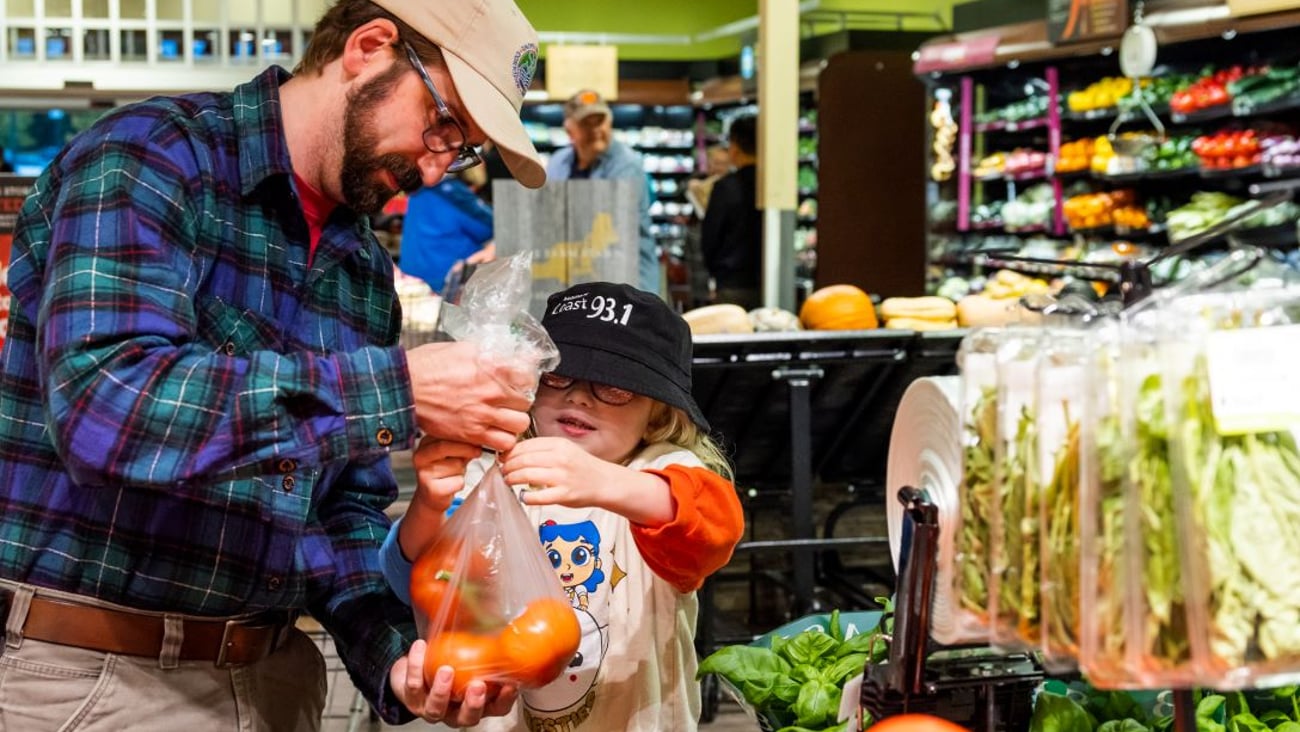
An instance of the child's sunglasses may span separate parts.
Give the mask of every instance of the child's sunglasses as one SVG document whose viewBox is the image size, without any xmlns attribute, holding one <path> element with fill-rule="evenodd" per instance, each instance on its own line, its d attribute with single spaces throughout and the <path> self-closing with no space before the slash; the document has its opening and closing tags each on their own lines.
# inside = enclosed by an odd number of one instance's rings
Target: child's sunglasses
<svg viewBox="0 0 1300 732">
<path fill-rule="evenodd" d="M 589 389 L 595 398 L 604 403 L 614 406 L 626 405 L 636 397 L 636 393 L 629 390 L 604 384 L 588 381 Z M 573 386 L 577 380 L 571 377 L 560 376 L 550 372 L 541 374 L 540 384 L 548 388 L 559 390 L 566 390 Z"/>
</svg>

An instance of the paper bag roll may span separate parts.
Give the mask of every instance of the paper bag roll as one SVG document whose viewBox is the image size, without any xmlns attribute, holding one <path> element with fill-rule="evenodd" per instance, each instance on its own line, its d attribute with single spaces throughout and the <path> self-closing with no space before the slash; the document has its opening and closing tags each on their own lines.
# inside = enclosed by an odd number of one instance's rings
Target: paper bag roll
<svg viewBox="0 0 1300 732">
<path fill-rule="evenodd" d="M 903 508 L 897 499 L 899 488 L 909 486 L 923 490 L 937 509 L 940 527 L 939 546 L 931 616 L 931 636 L 937 641 L 948 645 L 979 642 L 984 639 L 969 634 L 957 620 L 957 607 L 952 594 L 956 534 L 960 518 L 959 489 L 962 473 L 961 379 L 955 376 L 917 378 L 908 388 L 899 403 L 892 429 L 886 476 L 886 509 L 891 556 L 897 573 L 902 530 Z"/>
</svg>

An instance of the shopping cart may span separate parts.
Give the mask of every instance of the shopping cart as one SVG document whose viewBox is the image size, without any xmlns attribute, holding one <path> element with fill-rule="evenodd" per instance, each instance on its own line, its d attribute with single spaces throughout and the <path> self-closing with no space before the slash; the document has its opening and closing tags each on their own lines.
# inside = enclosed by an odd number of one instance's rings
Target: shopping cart
<svg viewBox="0 0 1300 732">
<path fill-rule="evenodd" d="M 336 650 L 332 637 L 313 619 L 306 617 L 299 620 L 298 627 L 314 641 L 324 657 L 326 668 L 327 687 L 326 698 L 322 719 L 322 732 L 375 732 L 381 729 L 380 721 L 360 692 L 353 685 Z"/>
</svg>

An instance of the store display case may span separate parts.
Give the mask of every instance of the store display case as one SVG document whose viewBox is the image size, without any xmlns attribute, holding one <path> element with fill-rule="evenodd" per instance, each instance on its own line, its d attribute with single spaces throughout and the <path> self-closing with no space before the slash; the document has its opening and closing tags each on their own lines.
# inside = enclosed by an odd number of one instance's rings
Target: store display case
<svg viewBox="0 0 1300 732">
<path fill-rule="evenodd" d="M 1250 32 L 1225 31 L 1161 44 L 1154 74 L 1135 81 L 1121 76 L 1116 52 L 1076 55 L 1066 49 L 1038 60 L 922 73 L 929 100 L 927 163 L 927 291 L 955 298 L 981 290 L 992 272 L 1009 267 L 1059 285 L 1060 267 L 998 259 L 1008 252 L 1032 259 L 1115 263 L 1128 259 L 1146 259 L 1228 217 L 1250 210 L 1264 193 L 1300 185 L 1300 169 L 1293 154 L 1300 129 L 1300 71 L 1291 40 L 1295 26 L 1284 23 Z M 1220 239 L 1219 245 L 1167 260 L 1155 274 L 1157 284 L 1187 276 L 1240 244 L 1261 242 L 1294 264 L 1299 207 L 1288 204 L 1271 208 Z M 1164 129 L 1158 132 L 1140 109 L 1145 102 Z"/>
</svg>

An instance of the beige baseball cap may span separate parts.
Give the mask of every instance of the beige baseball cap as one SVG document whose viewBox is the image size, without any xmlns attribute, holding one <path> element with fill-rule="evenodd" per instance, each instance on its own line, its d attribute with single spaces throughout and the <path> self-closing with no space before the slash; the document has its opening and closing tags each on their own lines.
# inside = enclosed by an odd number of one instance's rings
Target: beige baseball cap
<svg viewBox="0 0 1300 732">
<path fill-rule="evenodd" d="M 441 49 L 459 96 L 467 112 L 501 151 L 502 158 L 515 178 L 526 187 L 539 188 L 545 183 L 545 169 L 520 119 L 520 109 L 538 64 L 539 54 L 537 33 L 512 0 L 371 0 L 399 18 Z"/>
<path fill-rule="evenodd" d="M 584 89 L 577 92 L 566 101 L 564 109 L 566 119 L 580 120 L 590 116 L 599 114 L 608 117 L 612 117 L 612 111 L 600 94 L 594 90 Z"/>
</svg>

